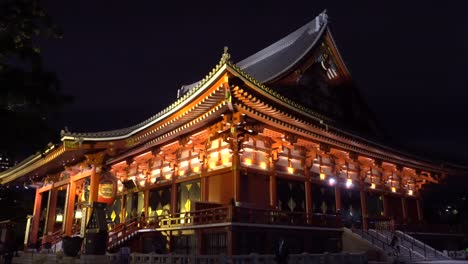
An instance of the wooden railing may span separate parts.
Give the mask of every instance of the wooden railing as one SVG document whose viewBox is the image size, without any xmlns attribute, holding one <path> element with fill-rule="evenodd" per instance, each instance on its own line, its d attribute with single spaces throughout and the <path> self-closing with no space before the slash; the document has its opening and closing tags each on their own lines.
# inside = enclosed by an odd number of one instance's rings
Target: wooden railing
<svg viewBox="0 0 468 264">
<path fill-rule="evenodd" d="M 310 214 L 302 212 L 290 212 L 273 210 L 239 207 L 234 207 L 233 222 L 249 223 L 273 225 L 284 225 L 301 226 L 334 227 L 342 227 L 341 217 L 335 215 L 319 214 Z"/>
<path fill-rule="evenodd" d="M 335 215 L 317 214 L 310 214 L 299 212 L 287 212 L 275 210 L 227 206 L 223 206 L 219 207 L 191 212 L 179 213 L 160 220 L 160 226 L 164 228 L 191 225 L 209 224 L 214 223 L 233 222 L 259 224 L 274 225 L 313 226 L 322 227 L 342 227 L 341 217 Z"/>
<path fill-rule="evenodd" d="M 147 228 L 151 229 L 160 228 L 166 228 L 230 222 L 255 224 L 272 225 L 303 226 L 338 228 L 342 227 L 341 217 L 335 215 L 319 214 L 309 214 L 301 212 L 289 212 L 274 210 L 229 206 L 224 205 L 212 208 L 188 212 L 178 213 L 170 215 L 149 217 L 144 218 L 142 217 L 131 219 L 128 223 L 116 225 L 113 230 L 109 232 L 108 243 L 108 248 L 112 247 L 140 229 Z"/>
<path fill-rule="evenodd" d="M 178 213 L 169 216 L 165 218 L 161 218 L 159 222 L 161 227 L 175 227 L 187 225 L 208 224 L 213 223 L 217 223 L 228 222 L 230 219 L 231 211 L 228 206 L 222 206 L 220 207 L 207 209 L 190 212 Z"/>
<path fill-rule="evenodd" d="M 127 238 L 132 234 L 136 232 L 139 228 L 139 223 L 138 218 L 133 218 L 127 223 L 120 225 L 117 226 L 113 231 L 109 233 L 107 247 L 109 248 L 113 247 L 117 243 Z"/>
</svg>

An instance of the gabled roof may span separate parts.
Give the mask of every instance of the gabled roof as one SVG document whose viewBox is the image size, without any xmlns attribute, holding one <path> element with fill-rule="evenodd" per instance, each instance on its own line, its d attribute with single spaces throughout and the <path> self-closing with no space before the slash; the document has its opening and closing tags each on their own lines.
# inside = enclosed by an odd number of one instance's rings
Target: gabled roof
<svg viewBox="0 0 468 264">
<path fill-rule="evenodd" d="M 236 66 L 259 82 L 264 83 L 276 78 L 289 70 L 311 50 L 317 43 L 326 30 L 328 22 L 328 17 L 325 10 L 311 21 L 295 31 L 278 41 L 260 51 L 237 63 Z M 177 110 L 182 103 L 195 98 L 199 93 L 201 87 L 205 85 L 210 76 L 210 74 L 202 80 L 182 87 L 178 93 L 178 100 L 168 107 L 148 119 L 130 127 L 114 130 L 89 133 L 73 133 L 66 131 L 62 131 L 61 135 L 62 139 L 72 139 L 81 138 L 91 140 L 95 139 L 104 140 L 111 140 L 122 139 L 132 135 L 158 122 Z M 220 62 L 215 70 L 222 66 Z"/>
<path fill-rule="evenodd" d="M 328 23 L 328 17 L 325 10 L 316 17 L 311 21 L 278 41 L 237 63 L 235 65 L 261 83 L 265 83 L 275 79 L 289 70 L 309 52 L 317 43 L 326 30 Z M 195 87 L 198 82 L 182 86 L 177 95 L 183 95 Z"/>
</svg>

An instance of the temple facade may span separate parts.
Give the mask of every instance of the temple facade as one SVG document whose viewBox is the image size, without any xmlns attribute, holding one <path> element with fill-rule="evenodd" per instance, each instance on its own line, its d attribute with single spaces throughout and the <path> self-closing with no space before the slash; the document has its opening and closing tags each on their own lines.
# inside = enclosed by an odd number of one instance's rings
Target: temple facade
<svg viewBox="0 0 468 264">
<path fill-rule="evenodd" d="M 425 159 L 386 146 L 378 140 L 380 133 L 375 121 L 359 94 L 333 40 L 327 15 L 323 12 L 313 20 L 272 45 L 237 63 L 233 63 L 226 47 L 218 64 L 201 81 L 179 88 L 175 102 L 149 119 L 129 128 L 93 133 L 76 133 L 62 131 L 60 144 L 52 145 L 44 152 L 33 155 L 0 175 L 0 183 L 19 182 L 36 188 L 34 211 L 29 221 L 25 239 L 25 245 L 55 243 L 65 236 L 83 236 L 93 211 L 93 201 L 108 204 L 105 211 L 108 228 L 107 250 L 114 251 L 125 245 L 141 252 L 157 251 L 190 254 L 223 254 L 273 253 L 274 242 L 283 239 L 288 242 L 291 253 L 338 252 L 342 250 L 342 227 L 369 229 L 381 225 L 417 224 L 423 220 L 421 191 L 427 183 L 436 183 L 451 173 L 450 169 Z"/>
</svg>

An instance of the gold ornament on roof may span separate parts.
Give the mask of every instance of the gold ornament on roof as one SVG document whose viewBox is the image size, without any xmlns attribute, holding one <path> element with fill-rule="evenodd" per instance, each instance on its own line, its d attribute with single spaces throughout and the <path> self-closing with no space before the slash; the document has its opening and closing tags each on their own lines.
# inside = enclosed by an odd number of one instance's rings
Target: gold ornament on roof
<svg viewBox="0 0 468 264">
<path fill-rule="evenodd" d="M 221 59 L 220 64 L 224 64 L 229 62 L 230 60 L 230 55 L 228 51 L 228 47 L 226 46 L 225 45 L 224 49 Z"/>
</svg>

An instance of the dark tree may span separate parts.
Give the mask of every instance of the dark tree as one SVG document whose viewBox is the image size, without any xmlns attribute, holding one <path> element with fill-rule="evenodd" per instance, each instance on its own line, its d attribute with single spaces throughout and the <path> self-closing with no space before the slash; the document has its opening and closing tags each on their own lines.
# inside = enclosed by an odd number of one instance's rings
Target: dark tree
<svg viewBox="0 0 468 264">
<path fill-rule="evenodd" d="M 0 151 L 13 156 L 26 151 L 39 150 L 58 135 L 50 126 L 49 119 L 54 117 L 64 104 L 71 102 L 71 97 L 65 96 L 60 93 L 59 82 L 55 73 L 43 70 L 41 51 L 37 44 L 39 39 L 50 38 L 61 38 L 61 32 L 41 7 L 38 0 L 0 0 L 0 120 L 1 124 L 0 135 L 2 139 L 0 143 Z"/>
</svg>

